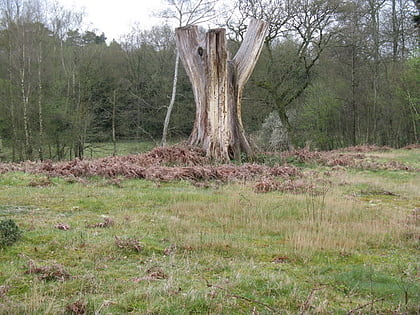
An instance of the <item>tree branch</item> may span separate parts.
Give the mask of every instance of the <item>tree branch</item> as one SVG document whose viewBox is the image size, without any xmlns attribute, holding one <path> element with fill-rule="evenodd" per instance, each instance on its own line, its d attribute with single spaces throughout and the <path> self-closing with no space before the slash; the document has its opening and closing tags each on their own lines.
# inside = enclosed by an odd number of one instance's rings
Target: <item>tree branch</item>
<svg viewBox="0 0 420 315">
<path fill-rule="evenodd" d="M 351 310 L 347 313 L 347 315 L 354 314 L 355 312 L 364 308 L 367 306 L 372 305 L 375 303 L 385 300 L 386 297 L 392 296 L 392 294 L 385 296 L 384 297 L 373 300 L 365 304 L 359 306 Z"/>
<path fill-rule="evenodd" d="M 262 50 L 263 45 L 266 33 L 268 28 L 268 24 L 262 20 L 251 19 L 248 29 L 245 35 L 244 40 L 240 48 L 235 56 L 232 60 L 233 63 L 236 64 L 237 70 L 237 81 L 239 86 L 243 86 L 249 78 L 251 74 L 256 63 L 255 62 L 258 58 Z"/>
<path fill-rule="evenodd" d="M 323 287 L 314 288 L 312 289 L 305 302 L 302 306 L 301 309 L 302 310 L 300 314 L 300 315 L 304 315 L 309 307 L 310 307 L 311 302 L 315 294 L 315 292 L 326 288 L 326 286 L 321 286 Z"/>
</svg>

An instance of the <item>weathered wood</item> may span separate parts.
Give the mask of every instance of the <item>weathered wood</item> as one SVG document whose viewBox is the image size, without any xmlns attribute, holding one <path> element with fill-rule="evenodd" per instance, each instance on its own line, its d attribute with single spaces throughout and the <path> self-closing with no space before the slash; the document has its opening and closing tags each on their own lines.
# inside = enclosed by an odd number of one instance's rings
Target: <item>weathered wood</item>
<svg viewBox="0 0 420 315">
<path fill-rule="evenodd" d="M 261 52 L 268 24 L 262 21 L 253 19 L 250 24 L 243 43 L 235 56 L 232 60 L 228 60 L 227 43 L 225 29 L 212 29 L 206 33 L 205 38 L 200 37 L 197 26 L 182 27 L 176 30 L 176 40 L 181 59 L 192 84 L 196 106 L 196 115 L 193 130 L 189 140 L 189 144 L 203 147 L 209 157 L 219 160 L 239 159 L 242 153 L 252 156 L 253 152 L 245 133 L 242 122 L 241 113 L 241 99 L 244 85 L 249 78 Z"/>
</svg>

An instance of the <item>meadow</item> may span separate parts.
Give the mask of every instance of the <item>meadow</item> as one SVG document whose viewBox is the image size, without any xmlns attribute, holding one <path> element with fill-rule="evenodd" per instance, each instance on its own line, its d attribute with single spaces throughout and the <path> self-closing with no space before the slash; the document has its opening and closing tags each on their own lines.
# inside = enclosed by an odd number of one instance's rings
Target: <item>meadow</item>
<svg viewBox="0 0 420 315">
<path fill-rule="evenodd" d="M 53 176 L 49 173 L 30 172 L 28 166 L 0 171 L 0 220 L 13 219 L 22 231 L 22 238 L 14 244 L 0 249 L 0 314 L 420 314 L 420 251 L 420 148 L 394 150 L 371 150 L 360 153 L 342 151 L 330 158 L 306 152 L 287 156 L 261 156 L 259 163 L 268 167 L 286 164 L 299 170 L 286 178 L 265 175 L 254 178 L 240 177 L 230 179 L 178 177 L 170 180 L 145 176 L 138 178 L 116 176 Z M 175 163 L 165 163 L 163 171 L 168 171 Z"/>
</svg>

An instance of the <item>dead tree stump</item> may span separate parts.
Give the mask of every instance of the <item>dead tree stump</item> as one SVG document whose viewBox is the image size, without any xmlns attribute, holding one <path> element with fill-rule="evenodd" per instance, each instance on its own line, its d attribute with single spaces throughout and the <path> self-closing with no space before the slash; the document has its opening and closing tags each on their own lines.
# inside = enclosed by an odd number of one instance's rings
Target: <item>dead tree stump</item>
<svg viewBox="0 0 420 315">
<path fill-rule="evenodd" d="M 244 38 L 242 45 L 233 59 L 229 59 L 229 54 L 226 47 L 227 42 L 225 29 L 220 28 L 210 30 L 206 33 L 205 38 L 200 38 L 197 26 L 189 26 L 176 29 L 176 42 L 182 62 L 192 84 L 196 106 L 195 122 L 189 140 L 190 145 L 199 146 L 205 149 L 207 156 L 220 161 L 239 160 L 243 152 L 249 157 L 253 157 L 253 150 L 246 136 L 243 126 L 241 115 L 241 101 L 243 89 L 253 70 L 263 47 L 267 26 L 264 21 L 252 19 Z"/>
</svg>

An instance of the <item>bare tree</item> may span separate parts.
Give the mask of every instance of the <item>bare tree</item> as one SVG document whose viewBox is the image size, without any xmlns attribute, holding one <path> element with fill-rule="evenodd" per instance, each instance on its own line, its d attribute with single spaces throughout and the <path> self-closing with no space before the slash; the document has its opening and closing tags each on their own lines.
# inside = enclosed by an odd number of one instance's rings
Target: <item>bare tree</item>
<svg viewBox="0 0 420 315">
<path fill-rule="evenodd" d="M 311 82 L 316 64 L 333 36 L 334 14 L 340 5 L 338 0 L 238 0 L 237 6 L 239 18 L 233 18 L 228 21 L 230 30 L 240 34 L 243 30 L 243 20 L 249 17 L 253 17 L 266 20 L 269 24 L 268 34 L 265 41 L 266 63 L 266 69 L 264 74 L 255 80 L 257 85 L 267 93 L 277 110 L 285 132 L 286 140 L 289 147 L 293 146 L 290 137 L 292 127 L 289 117 L 289 111 L 295 102 L 304 92 Z M 288 52 L 282 52 L 282 48 L 287 48 Z"/>
<path fill-rule="evenodd" d="M 117 90 L 114 90 L 113 92 L 112 103 L 112 113 L 111 117 L 112 123 L 112 134 L 113 152 L 113 156 L 116 156 L 117 154 L 117 149 L 116 130 L 116 114 L 117 100 Z"/>
</svg>

